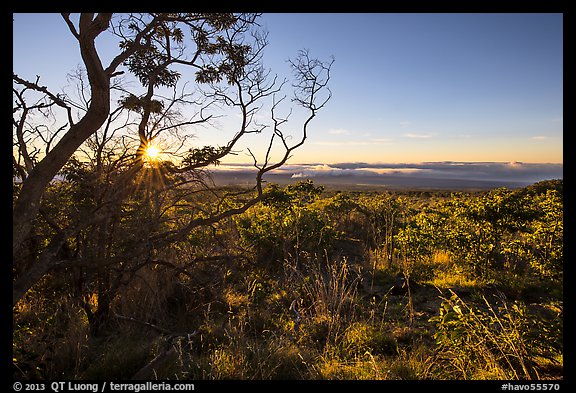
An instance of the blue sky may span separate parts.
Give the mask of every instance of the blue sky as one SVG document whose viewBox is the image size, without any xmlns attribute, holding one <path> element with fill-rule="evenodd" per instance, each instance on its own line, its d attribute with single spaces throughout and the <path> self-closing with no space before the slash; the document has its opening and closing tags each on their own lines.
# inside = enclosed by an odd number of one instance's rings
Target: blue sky
<svg viewBox="0 0 576 393">
<path fill-rule="evenodd" d="M 563 163 L 563 14 L 299 14 L 264 14 L 259 22 L 269 33 L 269 43 L 264 56 L 265 65 L 281 76 L 290 75 L 286 59 L 294 56 L 299 49 L 308 48 L 312 55 L 324 59 L 334 56 L 331 84 L 333 98 L 314 120 L 306 144 L 294 154 L 291 163 L 331 163 L 344 162 L 397 163 L 441 161 Z M 14 71 L 21 76 L 30 78 L 39 73 L 47 86 L 58 85 L 80 61 L 78 50 L 61 17 L 54 14 L 16 14 L 14 18 Z M 198 138 L 209 143 L 219 143 L 219 133 L 198 132 Z M 265 146 L 266 139 L 263 135 L 259 141 L 249 140 L 250 144 Z M 250 162 L 246 155 L 238 155 L 233 160 Z M 112 48 L 105 48 L 103 42 L 99 45 L 105 56 Z M 298 135 L 299 125 L 294 123 L 294 134 Z M 38 59 L 43 59 L 39 69 Z"/>
</svg>

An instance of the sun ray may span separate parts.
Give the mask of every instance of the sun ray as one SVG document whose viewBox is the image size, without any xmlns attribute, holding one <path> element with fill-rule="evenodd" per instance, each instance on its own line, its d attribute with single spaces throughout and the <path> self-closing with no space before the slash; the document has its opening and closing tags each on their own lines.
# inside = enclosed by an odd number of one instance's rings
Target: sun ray
<svg viewBox="0 0 576 393">
<path fill-rule="evenodd" d="M 162 152 L 160 148 L 156 145 L 150 145 L 146 148 L 145 153 L 149 161 L 153 162 L 159 160 L 159 157 Z"/>
</svg>

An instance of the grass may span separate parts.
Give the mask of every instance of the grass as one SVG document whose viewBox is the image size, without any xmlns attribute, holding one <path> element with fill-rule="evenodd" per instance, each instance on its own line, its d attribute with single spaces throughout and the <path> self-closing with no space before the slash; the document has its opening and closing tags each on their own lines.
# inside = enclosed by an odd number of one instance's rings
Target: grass
<svg viewBox="0 0 576 393">
<path fill-rule="evenodd" d="M 473 278 L 452 261 L 447 253 L 443 252 L 436 252 L 428 263 L 424 264 L 427 271 L 432 272 L 432 277 L 422 282 L 443 289 L 454 288 L 467 291 L 475 290 L 484 285 L 484 283 L 475 278 Z"/>
<path fill-rule="evenodd" d="M 490 301 L 483 296 L 483 304 L 471 304 L 464 301 L 452 291 L 451 297 L 444 299 L 439 315 L 431 318 L 431 322 L 435 322 L 437 329 L 435 337 L 440 349 L 440 353 L 448 368 L 452 368 L 464 379 L 542 379 L 540 372 L 543 368 L 539 360 L 543 352 L 548 352 L 550 345 L 561 348 L 561 344 L 553 341 L 561 338 L 561 330 L 557 330 L 557 316 L 549 319 L 539 319 L 529 315 L 530 311 L 524 303 L 516 302 L 510 303 L 501 295 L 500 302 Z M 560 336 L 551 340 L 545 333 L 552 331 L 559 332 Z"/>
<path fill-rule="evenodd" d="M 453 268 L 452 262 L 444 255 L 438 253 L 429 263 L 433 274 L 431 279 L 413 284 L 414 321 L 410 323 L 407 294 L 393 295 L 389 292 L 367 293 L 365 282 L 372 279 L 373 286 L 385 288 L 393 281 L 393 271 L 380 266 L 376 272 L 351 265 L 345 258 L 338 260 L 309 260 L 304 268 L 296 269 L 287 264 L 282 274 L 273 277 L 258 269 L 247 273 L 246 268 L 214 272 L 211 279 L 212 291 L 221 295 L 206 303 L 198 302 L 195 281 L 187 281 L 188 290 L 181 293 L 181 312 L 163 315 L 159 300 L 146 295 L 139 304 L 127 296 L 142 296 L 143 284 L 127 287 L 125 295 L 115 306 L 120 311 L 163 326 L 166 330 L 196 332 L 193 336 L 179 336 L 171 339 L 157 331 L 125 321 L 117 322 L 115 334 L 101 338 L 89 338 L 86 319 L 81 309 L 70 303 L 63 303 L 68 311 L 52 321 L 52 329 L 39 323 L 46 315 L 36 315 L 32 304 L 20 303 L 15 341 L 39 348 L 57 348 L 50 369 L 42 369 L 40 359 L 27 356 L 19 347 L 15 353 L 18 376 L 93 379 L 129 379 L 145 367 L 157 356 L 173 347 L 173 354 L 160 366 L 154 368 L 149 377 L 160 379 L 367 379 L 390 380 L 439 379 L 508 379 L 541 378 L 561 374 L 562 352 L 548 354 L 527 348 L 527 338 L 521 335 L 521 314 L 507 302 L 501 310 L 480 295 L 464 299 L 457 297 L 440 299 L 452 290 L 482 291 L 481 282 L 471 280 Z M 454 314 L 458 308 L 471 317 L 457 326 L 442 325 L 438 319 L 443 311 Z M 161 287 L 163 280 L 157 277 L 147 285 L 165 298 L 171 297 L 168 289 Z M 557 315 L 562 306 L 550 304 L 541 314 Z M 50 332 L 40 344 L 37 326 Z M 460 342 L 452 336 L 463 331 L 467 341 Z M 438 330 L 445 333 L 445 341 L 439 340 Z M 143 303 L 150 307 L 149 314 L 144 314 Z M 482 343 L 467 350 L 468 343 Z M 64 329 L 61 337 L 54 334 L 58 329 Z M 299 315 L 299 320 L 292 306 L 293 302 Z"/>
<path fill-rule="evenodd" d="M 369 257 L 351 262 L 345 257 L 301 257 L 298 264 L 288 258 L 282 265 L 270 263 L 270 267 L 233 259 L 215 268 L 212 264 L 200 264 L 189 269 L 190 275 L 177 275 L 166 267 L 143 268 L 134 280 L 124 287 L 112 304 L 113 312 L 134 319 L 114 320 L 104 337 L 91 337 L 85 312 L 69 297 L 44 298 L 32 292 L 16 308 L 14 337 L 15 379 L 129 379 L 143 370 L 149 370 L 149 379 L 334 379 L 373 380 L 470 379 L 533 379 L 562 378 L 562 343 L 545 352 L 545 345 L 556 342 L 561 331 L 562 303 L 554 298 L 532 304 L 522 301 L 527 287 L 518 286 L 508 290 L 518 296 L 517 302 L 488 296 L 488 288 L 494 293 L 495 283 L 472 278 L 457 267 L 448 254 L 438 252 L 412 270 L 410 300 L 407 293 L 391 291 L 400 276 L 399 266 L 375 251 L 366 253 Z M 524 284 L 543 290 L 538 282 L 526 280 Z M 44 282 L 44 290 L 52 294 L 58 291 Z M 157 365 L 152 362 L 164 353 L 170 354 Z M 498 288 L 508 289 L 502 281 Z"/>
<path fill-rule="evenodd" d="M 112 379 L 129 379 L 134 375 L 152 359 L 159 339 L 152 340 L 139 332 L 130 331 L 93 344 L 94 352 L 92 356 L 94 360 L 87 365 L 81 376 L 82 379 L 98 380 L 107 378 Z"/>
</svg>

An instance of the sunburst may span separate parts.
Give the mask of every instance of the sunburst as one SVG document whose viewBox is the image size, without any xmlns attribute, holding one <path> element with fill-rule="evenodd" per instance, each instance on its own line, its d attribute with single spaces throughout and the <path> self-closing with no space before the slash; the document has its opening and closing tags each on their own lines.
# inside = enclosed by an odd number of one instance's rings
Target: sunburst
<svg viewBox="0 0 576 393">
<path fill-rule="evenodd" d="M 156 145 L 149 145 L 145 150 L 145 154 L 149 162 L 154 162 L 158 161 L 162 152 L 162 150 Z"/>
<path fill-rule="evenodd" d="M 166 176 L 164 163 L 161 157 L 165 153 L 158 144 L 148 143 L 140 150 L 142 167 L 138 172 L 136 179 L 137 189 L 147 192 L 155 191 L 156 192 L 165 188 L 166 186 Z"/>
</svg>

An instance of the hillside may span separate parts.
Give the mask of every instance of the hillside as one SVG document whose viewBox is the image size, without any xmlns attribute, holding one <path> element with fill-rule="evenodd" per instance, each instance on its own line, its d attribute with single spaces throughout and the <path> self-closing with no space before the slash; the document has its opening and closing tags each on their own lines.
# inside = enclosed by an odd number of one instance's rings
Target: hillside
<svg viewBox="0 0 576 393">
<path fill-rule="evenodd" d="M 123 270 L 116 268 L 64 267 L 34 287 L 14 310 L 14 378 L 21 379 L 303 379 L 425 379 L 563 379 L 563 262 L 562 181 L 554 180 L 515 190 L 501 188 L 475 192 L 329 192 L 307 180 L 285 187 L 269 185 L 262 203 L 231 219 L 191 233 L 186 239 L 150 255 L 150 260 Z"/>
</svg>

